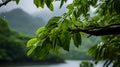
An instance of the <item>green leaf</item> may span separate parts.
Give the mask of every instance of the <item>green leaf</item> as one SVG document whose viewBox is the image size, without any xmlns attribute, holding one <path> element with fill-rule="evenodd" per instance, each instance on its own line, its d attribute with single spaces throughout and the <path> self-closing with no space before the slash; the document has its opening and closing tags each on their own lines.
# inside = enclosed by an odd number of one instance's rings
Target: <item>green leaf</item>
<svg viewBox="0 0 120 67">
<path fill-rule="evenodd" d="M 52 11 L 54 10 L 54 7 L 51 0 L 46 0 L 46 4 L 48 8 Z"/>
<path fill-rule="evenodd" d="M 69 4 L 66 8 L 70 10 L 73 10 L 74 8 L 74 4 Z"/>
<path fill-rule="evenodd" d="M 56 43 L 54 50 L 55 53 L 58 53 L 59 51 L 60 45 L 59 47 Z"/>
<path fill-rule="evenodd" d="M 58 36 L 56 39 L 56 45 L 61 46 L 62 46 L 61 43 L 60 38 Z"/>
<path fill-rule="evenodd" d="M 27 47 L 31 47 L 32 46 L 37 42 L 37 38 L 34 38 L 30 39 L 27 43 Z"/>
<path fill-rule="evenodd" d="M 52 45 L 54 50 L 56 46 L 57 45 L 56 42 L 56 38 L 52 38 Z"/>
<path fill-rule="evenodd" d="M 58 37 L 60 38 L 59 41 L 60 44 L 57 44 L 62 47 L 64 48 L 62 49 L 69 51 L 70 42 L 71 40 L 71 36 L 70 32 L 66 31 L 63 31 L 61 35 Z"/>
<path fill-rule="evenodd" d="M 66 18 L 62 23 L 61 29 L 64 31 L 67 31 L 69 27 L 68 23 L 69 25 L 69 22 Z"/>
<path fill-rule="evenodd" d="M 72 39 L 73 37 L 74 44 L 76 47 L 80 47 L 78 46 L 81 45 L 81 36 L 79 32 L 78 33 L 74 33 Z"/>
<path fill-rule="evenodd" d="M 91 5 L 95 7 L 97 2 L 97 0 L 91 0 Z"/>
<path fill-rule="evenodd" d="M 18 4 L 20 0 L 13 0 L 17 2 L 15 3 Z"/>
<path fill-rule="evenodd" d="M 105 52 L 105 48 L 102 49 L 101 57 L 103 57 Z"/>
<path fill-rule="evenodd" d="M 45 0 L 34 0 L 34 3 L 36 6 L 37 7 L 45 8 L 44 7 Z"/>
<path fill-rule="evenodd" d="M 63 6 L 64 2 L 64 0 L 61 0 L 60 8 Z"/>
<path fill-rule="evenodd" d="M 53 11 L 54 11 L 54 7 L 52 3 L 51 3 L 49 7 L 50 10 Z"/>
<path fill-rule="evenodd" d="M 88 51 L 89 54 L 93 56 L 95 55 L 97 48 L 97 44 L 95 44 L 95 45 L 91 47 Z"/>
<path fill-rule="evenodd" d="M 60 31 L 58 27 L 57 27 L 53 29 L 52 29 L 49 36 L 50 37 L 50 41 L 53 41 L 54 44 L 54 41 L 56 41 L 57 36 L 60 34 Z M 56 44 L 57 43 L 55 43 L 55 44 Z"/>
<path fill-rule="evenodd" d="M 97 13 L 94 17 L 93 15 L 93 20 L 96 21 L 98 21 L 100 17 L 99 13 L 98 15 Z"/>
<path fill-rule="evenodd" d="M 39 1 L 38 0 L 34 0 L 34 5 L 35 3 L 36 7 L 39 7 L 41 5 Z"/>
<path fill-rule="evenodd" d="M 36 31 L 36 35 L 38 35 L 42 32 L 45 31 L 45 27 L 41 27 Z"/>
<path fill-rule="evenodd" d="M 35 55 L 36 57 L 41 59 L 45 58 L 48 54 L 50 50 L 52 47 L 51 43 L 49 38 L 47 38 L 43 41 L 42 46 L 38 46 L 35 50 Z"/>
<path fill-rule="evenodd" d="M 31 54 L 32 54 L 36 47 L 32 47 L 27 53 L 27 57 L 28 56 Z"/>
<path fill-rule="evenodd" d="M 74 14 L 72 14 L 72 22 L 75 23 L 76 22 L 76 18 Z"/>
<path fill-rule="evenodd" d="M 58 22 L 59 21 L 61 17 L 55 16 L 56 17 L 52 17 L 48 22 L 45 27 L 49 29 L 52 28 L 56 27 Z"/>
<path fill-rule="evenodd" d="M 66 7 L 69 11 L 70 15 L 72 13 L 74 8 L 74 4 L 68 4 L 70 5 L 66 5 L 68 6 Z"/>
<path fill-rule="evenodd" d="M 60 9 L 62 7 L 65 2 L 67 2 L 67 0 L 61 0 Z"/>
<path fill-rule="evenodd" d="M 38 40 L 42 40 L 46 38 L 49 34 L 49 30 L 44 30 L 46 31 L 43 31 L 37 36 Z"/>
</svg>

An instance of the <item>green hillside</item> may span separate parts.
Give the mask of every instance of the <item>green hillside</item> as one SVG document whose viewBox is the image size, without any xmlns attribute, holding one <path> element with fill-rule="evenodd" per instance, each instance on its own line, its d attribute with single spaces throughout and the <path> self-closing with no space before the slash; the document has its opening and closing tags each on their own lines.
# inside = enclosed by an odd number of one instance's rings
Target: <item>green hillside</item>
<svg viewBox="0 0 120 67">
<path fill-rule="evenodd" d="M 0 57 L 0 62 L 13 61 L 22 61 L 26 59 L 28 57 L 24 54 L 26 53 L 25 46 L 26 43 L 28 39 L 29 39 L 31 38 L 27 36 L 19 33 L 11 30 L 12 29 L 9 29 L 7 22 L 8 21 L 3 20 L 5 19 L 0 18 L 0 54 L 1 52 Z"/>
<path fill-rule="evenodd" d="M 23 11 L 22 9 L 18 8 L 11 11 L 7 12 L 5 12 L 1 13 L 0 16 L 8 20 L 9 21 L 8 25 L 9 24 L 11 28 L 19 32 L 22 32 L 26 34 L 33 35 L 37 28 L 38 28 L 43 25 L 44 25 L 44 23 L 43 19 L 39 17 L 35 17 Z"/>
<path fill-rule="evenodd" d="M 0 17 L 0 65 L 2 64 L 4 65 L 8 63 L 8 64 L 11 63 L 18 63 L 16 62 L 21 63 L 30 63 L 28 62 L 33 63 L 37 63 L 35 62 L 42 63 L 49 63 L 47 64 L 52 63 L 59 63 L 64 62 L 64 60 L 58 56 L 57 56 L 53 54 L 49 54 L 49 56 L 47 56 L 47 58 L 43 60 L 39 59 L 35 59 L 34 56 L 34 55 L 29 56 L 25 55 L 28 53 L 26 53 L 29 48 L 26 48 L 26 44 L 28 40 L 28 39 L 32 38 L 28 36 L 14 31 L 10 29 L 8 25 L 6 20 Z"/>
</svg>

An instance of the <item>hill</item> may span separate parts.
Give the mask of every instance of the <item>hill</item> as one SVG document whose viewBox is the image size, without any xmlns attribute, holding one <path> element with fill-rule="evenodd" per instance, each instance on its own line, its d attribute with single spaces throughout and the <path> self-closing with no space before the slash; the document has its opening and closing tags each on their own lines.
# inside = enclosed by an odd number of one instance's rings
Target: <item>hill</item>
<svg viewBox="0 0 120 67">
<path fill-rule="evenodd" d="M 8 20 L 9 23 L 8 23 L 10 27 L 16 31 L 31 35 L 34 35 L 34 33 L 36 30 L 38 28 L 43 25 L 44 25 L 44 20 L 40 17 L 36 17 L 29 14 L 22 10 L 23 9 L 18 8 L 11 11 L 7 12 L 5 12 L 1 13 L 0 16 L 3 17 Z"/>
</svg>

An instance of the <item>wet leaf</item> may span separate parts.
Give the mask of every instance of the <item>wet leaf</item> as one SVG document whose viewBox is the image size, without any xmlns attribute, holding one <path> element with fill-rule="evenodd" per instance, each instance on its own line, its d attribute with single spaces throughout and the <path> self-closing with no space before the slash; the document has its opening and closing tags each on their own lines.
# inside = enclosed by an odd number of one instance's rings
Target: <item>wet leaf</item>
<svg viewBox="0 0 120 67">
<path fill-rule="evenodd" d="M 79 32 L 78 33 L 74 33 L 72 39 L 73 37 L 74 44 L 76 47 L 80 47 L 78 46 L 81 45 L 81 36 Z"/>
</svg>

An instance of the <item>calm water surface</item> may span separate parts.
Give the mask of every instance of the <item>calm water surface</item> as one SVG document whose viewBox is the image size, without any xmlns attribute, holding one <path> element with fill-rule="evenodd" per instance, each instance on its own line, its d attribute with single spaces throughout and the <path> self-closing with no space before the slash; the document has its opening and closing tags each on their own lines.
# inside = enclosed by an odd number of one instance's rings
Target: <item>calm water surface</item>
<svg viewBox="0 0 120 67">
<path fill-rule="evenodd" d="M 66 63 L 57 64 L 51 65 L 31 65 L 21 66 L 23 65 L 19 66 L 2 66 L 3 67 L 79 67 L 79 65 L 81 61 L 77 60 L 67 60 Z M 102 67 L 103 63 L 102 62 L 96 65 L 94 66 L 97 67 Z M 1 66 L 0 66 L 0 67 L 1 67 Z"/>
</svg>

